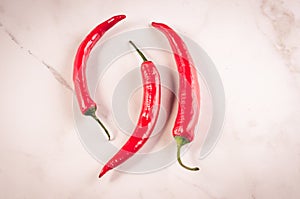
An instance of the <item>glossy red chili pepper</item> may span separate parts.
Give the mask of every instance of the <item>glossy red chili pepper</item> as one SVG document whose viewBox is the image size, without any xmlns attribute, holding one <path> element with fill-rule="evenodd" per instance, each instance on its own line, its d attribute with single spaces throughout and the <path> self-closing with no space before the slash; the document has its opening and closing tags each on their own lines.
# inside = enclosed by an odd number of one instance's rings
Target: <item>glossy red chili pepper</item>
<svg viewBox="0 0 300 199">
<path fill-rule="evenodd" d="M 180 150 L 182 146 L 193 141 L 194 137 L 194 132 L 196 124 L 197 125 L 200 112 L 200 90 L 198 81 L 197 72 L 194 66 L 193 61 L 184 42 L 176 32 L 168 26 L 161 23 L 157 23 L 153 22 L 151 25 L 163 33 L 167 38 L 169 42 L 173 52 L 179 76 L 178 110 L 173 130 L 173 135 L 177 143 L 177 158 L 180 165 L 187 169 L 192 170 L 199 170 L 199 168 L 191 168 L 183 164 L 180 157 Z"/>
<path fill-rule="evenodd" d="M 81 112 L 85 115 L 93 117 L 102 127 L 110 140 L 110 136 L 107 130 L 102 123 L 96 116 L 97 105 L 92 99 L 89 93 L 86 77 L 86 64 L 91 51 L 96 44 L 103 35 L 108 30 L 112 27 L 117 23 L 126 17 L 125 15 L 117 15 L 105 21 L 97 26 L 87 35 L 78 48 L 75 58 L 74 62 L 73 79 L 76 95 L 80 108 Z"/>
<path fill-rule="evenodd" d="M 123 146 L 120 151 L 115 154 L 106 164 L 102 169 L 100 173 L 99 178 L 105 174 L 108 171 L 118 166 L 131 157 L 143 146 L 150 136 L 153 131 L 155 125 L 157 121 L 160 108 L 161 92 L 160 78 L 159 73 L 155 66 L 151 61 L 147 61 L 145 57 L 135 45 L 130 41 L 130 42 L 134 47 L 143 59 L 144 61 L 141 66 L 142 79 L 143 83 L 143 98 L 142 109 L 140 113 L 138 122 L 136 127 L 133 133 L 126 143 Z"/>
</svg>

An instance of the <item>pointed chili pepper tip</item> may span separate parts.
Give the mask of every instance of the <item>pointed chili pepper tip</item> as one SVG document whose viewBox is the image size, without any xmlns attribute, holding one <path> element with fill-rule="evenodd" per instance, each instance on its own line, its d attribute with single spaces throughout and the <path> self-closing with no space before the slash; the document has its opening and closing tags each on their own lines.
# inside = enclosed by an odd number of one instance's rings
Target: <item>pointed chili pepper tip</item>
<svg viewBox="0 0 300 199">
<path fill-rule="evenodd" d="M 151 25 L 154 27 L 156 27 L 162 23 L 152 22 L 151 21 Z"/>
<path fill-rule="evenodd" d="M 190 142 L 185 138 L 180 136 L 175 136 L 175 138 L 177 145 L 177 159 L 179 164 L 184 168 L 188 170 L 194 171 L 198 171 L 200 169 L 197 167 L 192 168 L 187 166 L 182 163 L 180 156 L 180 150 L 182 146 Z"/>
<path fill-rule="evenodd" d="M 102 169 L 99 175 L 99 179 L 100 178 L 110 170 L 113 169 L 105 165 Z"/>
<path fill-rule="evenodd" d="M 127 18 L 126 17 L 126 15 L 117 15 L 114 17 L 121 19 Z"/>
<path fill-rule="evenodd" d="M 95 119 L 105 132 L 108 137 L 108 140 L 111 140 L 111 137 L 107 129 L 106 128 L 96 115 L 96 112 L 97 108 L 98 107 L 94 106 L 90 108 L 85 112 L 85 115 L 90 116 L 94 119 Z"/>
<path fill-rule="evenodd" d="M 99 175 L 99 179 L 100 178 L 107 172 L 104 172 L 102 169 Z"/>
<path fill-rule="evenodd" d="M 155 28 L 162 31 L 165 30 L 167 30 L 172 29 L 167 25 L 162 23 L 152 22 L 151 25 Z"/>
</svg>

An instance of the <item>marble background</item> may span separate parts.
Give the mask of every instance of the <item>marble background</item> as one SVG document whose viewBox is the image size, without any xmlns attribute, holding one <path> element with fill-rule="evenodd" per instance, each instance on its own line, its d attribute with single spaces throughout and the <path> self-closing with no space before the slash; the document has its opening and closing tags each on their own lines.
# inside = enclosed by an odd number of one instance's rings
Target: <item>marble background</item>
<svg viewBox="0 0 300 199">
<path fill-rule="evenodd" d="M 300 0 L 213 0 L 209 1 L 185 0 L 146 1 L 56 0 L 0 0 L 0 89 L 1 93 L 0 104 L 1 115 L 0 128 L 0 198 L 70 198 L 74 199 L 85 198 L 184 198 L 227 199 L 300 198 L 300 91 Z M 96 177 L 101 165 L 84 150 L 76 133 L 72 109 L 72 63 L 76 48 L 84 35 L 97 24 L 113 15 L 122 13 L 127 15 L 126 21 L 112 30 L 111 35 L 125 30 L 145 27 L 153 20 L 162 21 L 173 26 L 180 32 L 192 38 L 206 51 L 216 64 L 225 87 L 227 111 L 223 134 L 214 151 L 206 158 L 198 162 L 202 171 L 195 173 L 185 171 L 176 164 L 154 173 L 140 175 L 128 174 L 120 174 L 118 178 L 106 177 L 100 180 Z"/>
</svg>

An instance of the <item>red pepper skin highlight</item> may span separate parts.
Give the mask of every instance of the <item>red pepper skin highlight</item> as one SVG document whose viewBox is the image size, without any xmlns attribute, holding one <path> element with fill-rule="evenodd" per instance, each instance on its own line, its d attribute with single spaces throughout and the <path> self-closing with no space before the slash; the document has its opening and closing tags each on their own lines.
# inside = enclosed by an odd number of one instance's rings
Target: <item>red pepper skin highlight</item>
<svg viewBox="0 0 300 199">
<path fill-rule="evenodd" d="M 102 123 L 96 116 L 97 104 L 93 100 L 90 95 L 87 84 L 86 75 L 86 65 L 91 51 L 96 44 L 104 34 L 108 30 L 112 27 L 117 23 L 126 17 L 125 15 L 117 15 L 105 21 L 97 26 L 87 35 L 78 48 L 75 58 L 74 62 L 73 77 L 73 82 L 75 87 L 75 91 L 78 103 L 80 107 L 82 114 L 93 117 L 101 126 L 105 131 L 110 140 L 110 136 L 107 130 Z"/>
<path fill-rule="evenodd" d="M 130 138 L 128 140 L 122 147 L 105 165 L 102 169 L 100 173 L 99 178 L 103 176 L 106 172 L 116 167 L 124 162 L 134 155 L 146 142 L 149 138 L 154 128 L 157 121 L 160 108 L 161 98 L 161 85 L 159 72 L 155 66 L 151 61 L 147 61 L 145 57 L 141 53 L 132 42 L 131 42 L 138 51 L 142 57 L 144 61 L 141 66 L 141 70 L 143 85 L 143 98 L 142 107 L 136 127 Z"/>
<path fill-rule="evenodd" d="M 152 26 L 160 31 L 165 35 L 168 40 L 174 55 L 175 60 L 179 76 L 178 109 L 176 118 L 172 132 L 175 139 L 177 143 L 177 158 L 180 165 L 189 170 L 199 170 L 199 168 L 191 168 L 186 166 L 181 162 L 180 155 L 180 148 L 184 145 L 189 143 L 193 141 L 195 128 L 198 122 L 199 117 L 200 113 L 200 89 L 196 70 L 192 59 L 184 42 L 181 38 L 175 31 L 165 24 L 161 23 L 152 22 Z"/>
</svg>

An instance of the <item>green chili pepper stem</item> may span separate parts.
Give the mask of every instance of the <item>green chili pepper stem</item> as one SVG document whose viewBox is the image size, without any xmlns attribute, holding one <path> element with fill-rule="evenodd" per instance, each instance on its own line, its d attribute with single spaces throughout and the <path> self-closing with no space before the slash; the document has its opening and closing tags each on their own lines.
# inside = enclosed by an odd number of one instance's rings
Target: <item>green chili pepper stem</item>
<svg viewBox="0 0 300 199">
<path fill-rule="evenodd" d="M 146 57 L 144 55 L 137 47 L 132 41 L 129 41 L 129 42 L 134 48 L 138 53 L 140 55 L 144 62 L 148 61 Z"/>
<path fill-rule="evenodd" d="M 95 114 L 97 107 L 92 107 L 86 111 L 85 114 L 85 115 L 90 116 L 98 122 L 98 123 L 103 129 L 108 137 L 108 141 L 109 140 L 111 139 L 110 135 L 108 131 L 101 121 L 100 121 L 96 115 L 96 112 Z"/>
<path fill-rule="evenodd" d="M 101 121 L 99 120 L 95 114 L 90 116 L 95 119 L 103 129 L 108 137 L 108 141 L 109 140 L 111 139 L 110 135 L 108 131 Z"/>
<path fill-rule="evenodd" d="M 177 159 L 179 164 L 184 168 L 188 170 L 194 171 L 198 171 L 200 169 L 197 167 L 192 168 L 187 166 L 182 163 L 180 156 L 180 150 L 182 146 L 188 143 L 190 143 L 183 137 L 179 136 L 175 136 L 175 138 L 177 145 Z"/>
</svg>

